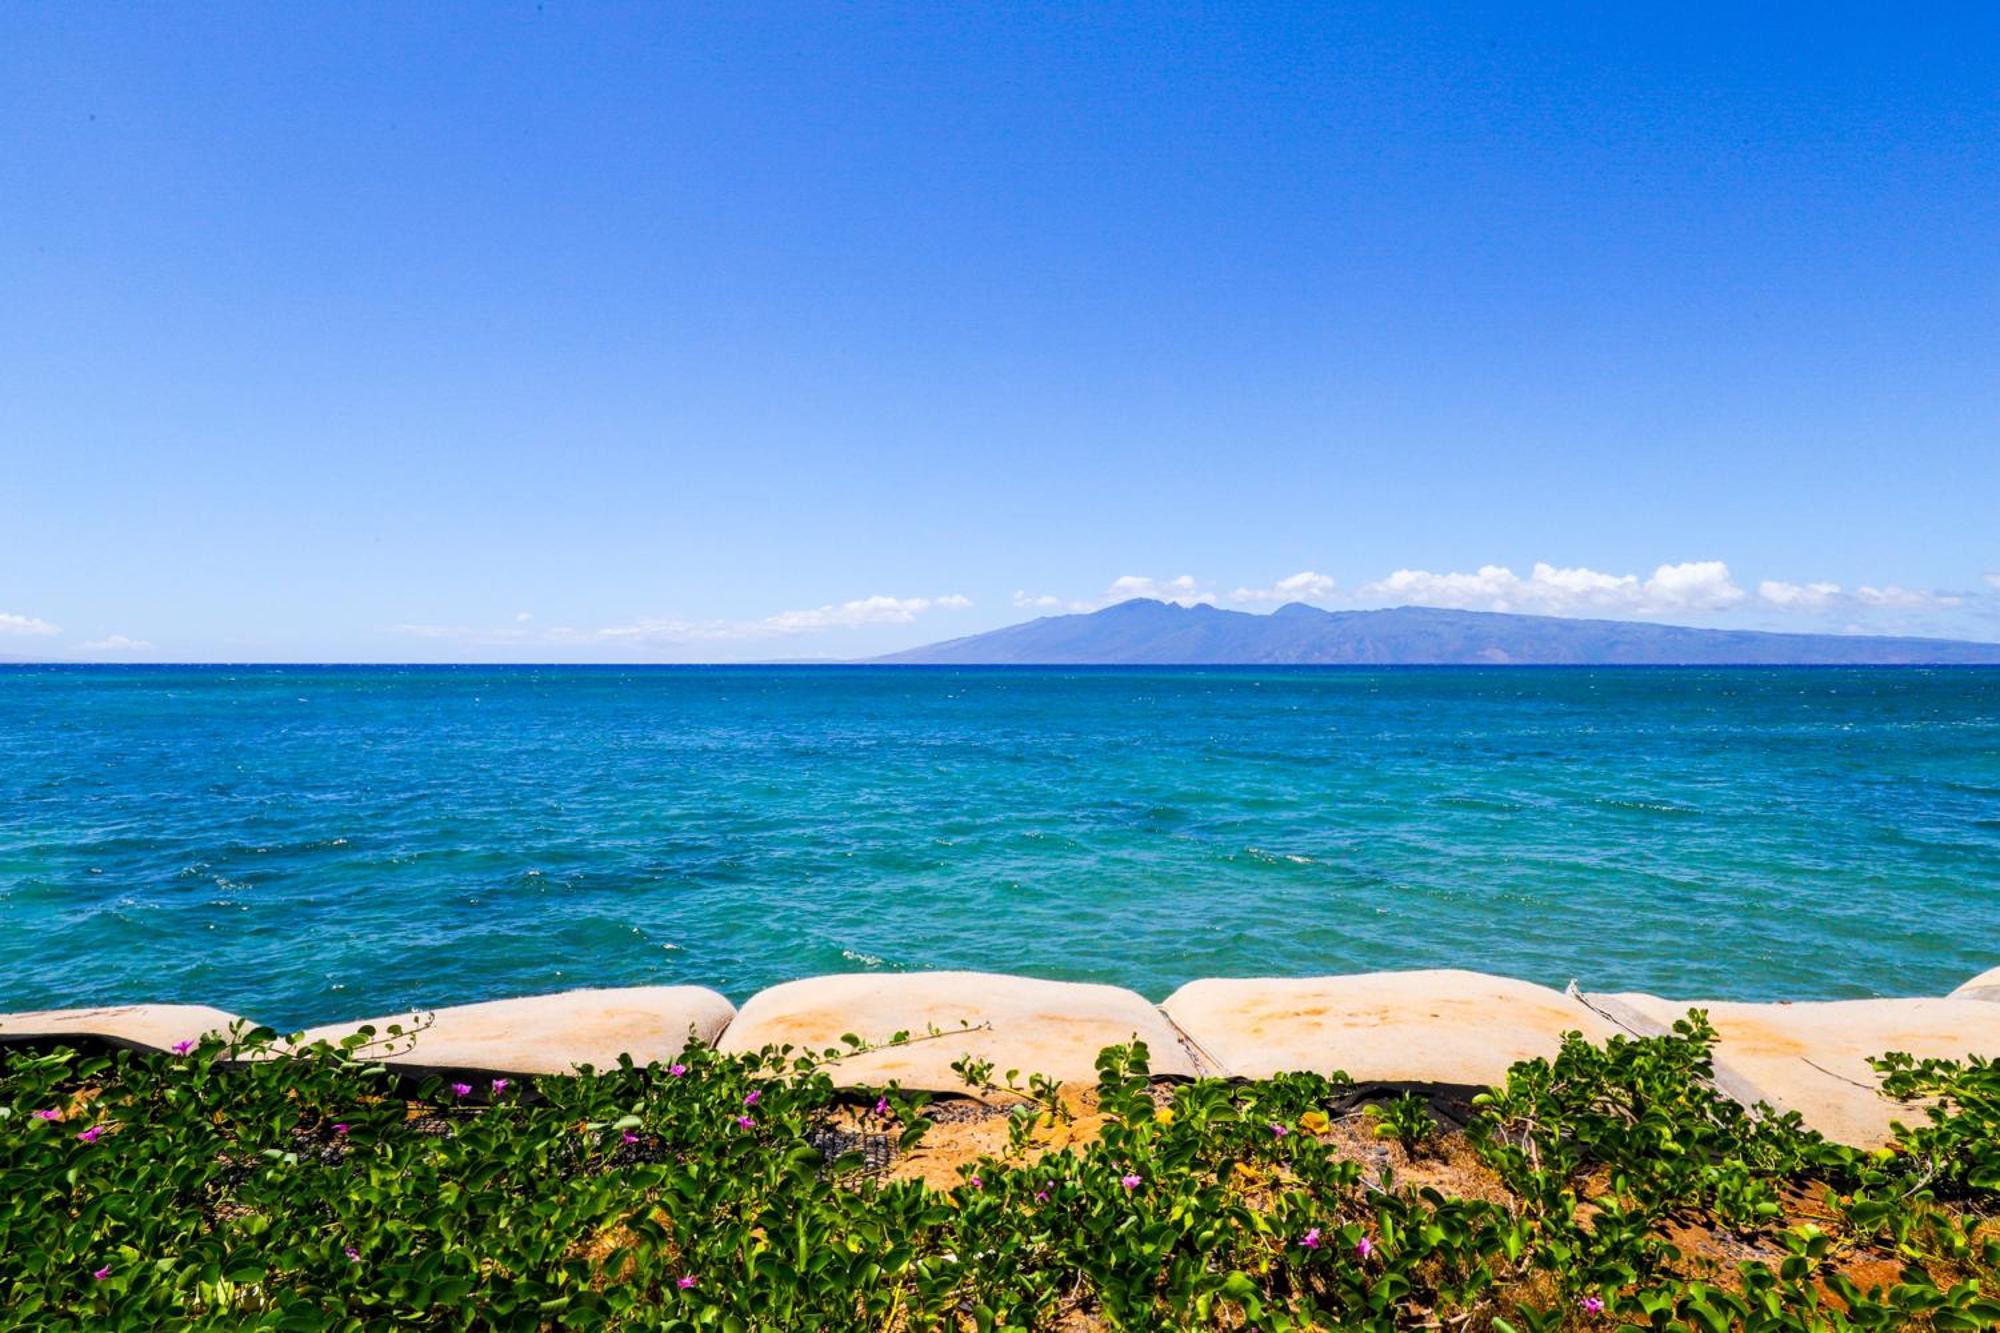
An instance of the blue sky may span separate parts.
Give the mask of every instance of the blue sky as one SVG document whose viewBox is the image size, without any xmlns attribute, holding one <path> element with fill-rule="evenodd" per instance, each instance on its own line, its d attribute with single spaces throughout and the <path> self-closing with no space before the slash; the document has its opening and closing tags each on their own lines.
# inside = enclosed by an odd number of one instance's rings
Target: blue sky
<svg viewBox="0 0 2000 1333">
<path fill-rule="evenodd" d="M 12 6 L 0 12 L 0 656 L 138 660 L 724 660 L 874 653 L 1146 590 L 1259 610 L 1291 594 L 1335 606 L 1421 602 L 1748 626 L 2000 636 L 2000 8 L 1581 6 L 343 6 Z"/>
</svg>

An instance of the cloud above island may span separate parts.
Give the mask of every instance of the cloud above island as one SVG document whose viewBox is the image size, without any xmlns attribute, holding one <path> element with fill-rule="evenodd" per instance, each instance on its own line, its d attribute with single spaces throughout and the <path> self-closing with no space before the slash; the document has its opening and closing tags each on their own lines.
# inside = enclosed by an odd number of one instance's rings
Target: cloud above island
<svg viewBox="0 0 2000 1333">
<path fill-rule="evenodd" d="M 1470 570 L 1403 568 L 1369 579 L 1347 583 L 1321 568 L 1300 569 L 1262 581 L 1227 582 L 1194 574 L 1120 574 L 1089 595 L 1016 589 L 1009 598 L 983 599 L 984 614 L 972 615 L 974 598 L 965 594 L 871 595 L 746 617 L 641 616 L 590 622 L 566 621 L 526 611 L 496 613 L 490 623 L 407 623 L 393 627 L 399 635 L 463 645 L 470 656 L 510 653 L 521 660 L 745 660 L 859 657 L 1051 615 L 1085 614 L 1140 597 L 1178 605 L 1266 612 L 1292 602 L 1352 611 L 1400 606 L 1701 625 L 1724 620 L 1749 628 L 1786 628 L 1855 633 L 1966 633 L 1952 617 L 2000 615 L 2000 576 L 1970 575 L 1964 590 L 1932 589 L 1886 580 L 1846 583 L 1829 579 L 1743 578 L 1724 560 L 1700 559 L 1659 563 L 1643 573 L 1537 561 L 1524 569 L 1491 562 Z M 138 651 L 138 643 L 115 636 L 84 647 L 90 652 Z"/>
<path fill-rule="evenodd" d="M 1471 610 L 1575 616 L 1592 615 L 1655 615 L 1725 610 L 1741 604 L 1747 595 L 1733 580 L 1727 564 L 1718 560 L 1659 565 L 1649 577 L 1605 573 L 1584 567 L 1560 567 L 1538 561 L 1525 579 L 1506 566 L 1486 565 L 1471 573 L 1439 573 L 1401 568 L 1385 578 L 1364 585 L 1357 591 L 1361 598 L 1388 603 Z"/>
<path fill-rule="evenodd" d="M 1216 605 L 1219 599 L 1211 587 L 1188 575 L 1165 579 L 1136 575 L 1117 576 L 1099 596 L 1085 598 L 1066 598 L 1048 594 L 1032 594 L 1020 589 L 1013 594 L 1012 603 L 1017 609 L 1054 613 L 1085 613 L 1134 599 L 1147 599 L 1183 605 Z"/>
<path fill-rule="evenodd" d="M 1843 616 L 1855 621 L 1872 616 L 1894 625 L 1912 623 L 1911 616 L 1948 611 L 1971 602 L 1992 602 L 2000 587 L 2000 572 L 1982 575 L 1985 590 L 1962 592 L 1913 588 L 1887 581 L 1848 587 L 1836 581 L 1763 579 L 1750 592 L 1721 559 L 1660 563 L 1649 573 L 1619 573 L 1536 561 L 1524 576 L 1507 565 L 1487 564 L 1469 572 L 1404 568 L 1346 589 L 1334 576 L 1308 568 L 1261 585 L 1240 585 L 1223 600 L 1214 596 L 1212 585 L 1189 574 L 1168 580 L 1124 575 L 1094 598 L 1015 592 L 1014 607 L 1045 614 L 1085 613 L 1138 596 L 1185 605 L 1228 603 L 1254 610 L 1296 602 L 1361 609 L 1403 605 L 1557 616 L 1650 619 L 1735 614 L 1787 617 Z"/>
<path fill-rule="evenodd" d="M 1318 603 L 1333 600 L 1339 593 L 1337 580 L 1330 576 L 1307 570 L 1280 579 L 1266 588 L 1239 587 L 1231 595 L 1231 601 L 1241 604 L 1266 604 L 1281 605 L 1295 602 Z"/>
<path fill-rule="evenodd" d="M 1909 610 L 1944 609 L 1960 606 L 1965 600 L 1961 594 L 1904 588 L 1893 584 L 1883 586 L 1861 585 L 1850 592 L 1835 582 L 1793 583 L 1766 579 L 1758 585 L 1758 597 L 1774 606 L 1794 610 L 1819 612 L 1850 611 L 1860 608 L 1883 608 Z"/>
<path fill-rule="evenodd" d="M 1841 585 L 1833 582 L 1794 583 L 1777 580 L 1764 580 L 1758 584 L 1758 595 L 1764 601 L 1778 607 L 1802 610 L 1828 610 L 1838 605 L 1843 593 Z"/>
</svg>

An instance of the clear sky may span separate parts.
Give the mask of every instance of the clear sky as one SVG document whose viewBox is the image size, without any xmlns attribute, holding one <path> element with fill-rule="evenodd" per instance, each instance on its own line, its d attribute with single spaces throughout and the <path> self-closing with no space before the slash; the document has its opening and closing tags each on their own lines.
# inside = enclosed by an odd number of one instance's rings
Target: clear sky
<svg viewBox="0 0 2000 1333">
<path fill-rule="evenodd" d="M 1423 602 L 1761 627 L 2000 635 L 2000 6 L 1525 6 L 69 5 L 0 8 L 0 656 L 138 660 L 717 660 L 864 655 L 1145 590 L 1263 610 L 1292 594 L 1330 606 Z"/>
</svg>

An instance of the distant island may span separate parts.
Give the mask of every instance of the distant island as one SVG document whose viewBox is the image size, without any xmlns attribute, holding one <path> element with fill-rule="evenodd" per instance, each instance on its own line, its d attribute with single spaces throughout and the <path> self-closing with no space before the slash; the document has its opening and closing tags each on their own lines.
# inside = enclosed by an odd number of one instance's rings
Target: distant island
<svg viewBox="0 0 2000 1333">
<path fill-rule="evenodd" d="M 1620 621 L 1404 607 L 1383 610 L 1331 611 L 1296 602 L 1265 615 L 1135 598 L 1091 613 L 1055 616 L 871 659 L 884 664 L 959 665 L 2000 665 L 2000 644 L 1924 638 L 1721 630 Z"/>
</svg>

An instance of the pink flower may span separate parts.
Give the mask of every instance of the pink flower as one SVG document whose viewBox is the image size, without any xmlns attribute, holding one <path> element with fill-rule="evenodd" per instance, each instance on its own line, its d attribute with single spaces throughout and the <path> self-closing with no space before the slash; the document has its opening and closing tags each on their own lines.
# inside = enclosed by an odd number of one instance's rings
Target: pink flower
<svg viewBox="0 0 2000 1333">
<path fill-rule="evenodd" d="M 347 1258 L 352 1262 L 356 1263 L 360 1262 L 361 1258 L 360 1252 L 354 1246 L 347 1246 L 344 1252 Z"/>
<path fill-rule="evenodd" d="M 1592 1315 L 1601 1314 L 1605 1308 L 1605 1302 L 1597 1296 L 1587 1296 L 1580 1300 L 1579 1305 L 1584 1312 Z"/>
<path fill-rule="evenodd" d="M 473 1090 L 470 1084 L 460 1082 L 451 1085 L 451 1090 L 454 1095 L 462 1098 L 470 1095 Z"/>
<path fill-rule="evenodd" d="M 639 1136 L 628 1130 L 623 1132 L 623 1142 L 627 1144 L 635 1144 L 640 1141 Z"/>
<path fill-rule="evenodd" d="M 33 1112 L 34 1117 L 46 1121 L 58 1121 L 62 1119 L 62 1111 L 50 1107 L 49 1109 L 40 1109 Z"/>
<path fill-rule="evenodd" d="M 1035 1192 L 1034 1198 L 1037 1202 L 1046 1203 L 1050 1197 L 1049 1187 Z M 1053 1181 L 1048 1184 L 1052 1187 Z"/>
<path fill-rule="evenodd" d="M 509 1080 L 504 1078 L 492 1080 L 491 1087 L 492 1092 L 495 1096 L 501 1093 L 509 1086 Z"/>
<path fill-rule="evenodd" d="M 1319 1228 L 1314 1227 L 1307 1230 L 1298 1243 L 1304 1248 L 1311 1250 L 1318 1250 L 1321 1246 L 1321 1232 Z"/>
<path fill-rule="evenodd" d="M 676 1063 L 669 1067 L 668 1072 L 673 1078 L 682 1078 L 687 1074 L 688 1068 L 684 1064 Z M 682 1280 L 688 1285 L 692 1285 L 692 1278 Z"/>
<path fill-rule="evenodd" d="M 112 1268 L 108 1265 L 96 1270 L 92 1273 L 93 1279 L 100 1282 L 106 1280 L 111 1276 Z"/>
<path fill-rule="evenodd" d="M 1375 1248 L 1370 1238 L 1365 1234 L 1356 1242 L 1355 1251 L 1358 1258 L 1366 1261 L 1373 1253 Z"/>
<path fill-rule="evenodd" d="M 697 1286 L 697 1279 L 693 1274 L 681 1276 L 677 1281 L 677 1287 L 683 1290 L 692 1289 Z"/>
<path fill-rule="evenodd" d="M 334 1133 L 338 1136 L 346 1136 L 349 1132 L 350 1128 L 347 1123 L 342 1122 L 340 1123 L 335 1123 L 332 1127 Z"/>
<path fill-rule="evenodd" d="M 983 1189 L 983 1179 L 977 1175 L 970 1177 L 969 1183 L 973 1189 Z"/>
<path fill-rule="evenodd" d="M 1273 1122 L 1269 1127 L 1275 1138 L 1284 1138 L 1289 1132 L 1286 1126 Z"/>
<path fill-rule="evenodd" d="M 78 1133 L 75 1137 L 82 1142 L 88 1144 L 94 1144 L 102 1134 L 102 1126 L 93 1126 Z"/>
<path fill-rule="evenodd" d="M 756 1106 L 761 1098 L 761 1093 L 757 1090 L 752 1090 L 743 1098 L 743 1104 L 747 1107 Z"/>
<path fill-rule="evenodd" d="M 879 1097 L 874 1109 L 874 1113 L 877 1117 L 888 1118 L 892 1112 L 885 1096 Z"/>
<path fill-rule="evenodd" d="M 1136 1190 L 1143 1182 L 1142 1177 L 1136 1174 L 1127 1174 L 1121 1178 L 1121 1184 L 1128 1192 Z"/>
<path fill-rule="evenodd" d="M 736 1118 L 736 1123 L 740 1128 L 748 1130 L 755 1127 L 756 1121 L 751 1117 L 747 1115 L 743 1115 Z"/>
<path fill-rule="evenodd" d="M 184 1040 L 173 1044 L 172 1049 L 176 1054 L 185 1055 L 189 1053 L 193 1048 L 195 1044 L 192 1040 Z"/>
</svg>

